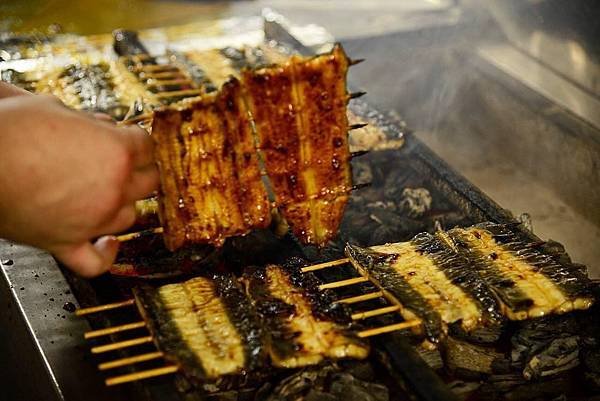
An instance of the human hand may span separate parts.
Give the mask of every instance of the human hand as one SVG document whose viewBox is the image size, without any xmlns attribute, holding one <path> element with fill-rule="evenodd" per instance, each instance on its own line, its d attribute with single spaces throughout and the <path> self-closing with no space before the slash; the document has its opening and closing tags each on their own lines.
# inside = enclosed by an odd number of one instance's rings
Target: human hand
<svg viewBox="0 0 600 401">
<path fill-rule="evenodd" d="M 101 274 L 113 263 L 119 245 L 114 237 L 101 236 L 120 232 L 132 225 L 135 219 L 134 202 L 151 194 L 158 187 L 158 173 L 152 158 L 152 142 L 146 133 L 137 127 L 119 128 L 112 124 L 66 108 L 51 96 L 8 96 L 0 101 L 0 187 L 0 236 L 48 250 L 59 260 L 80 275 L 89 277 Z M 93 246 L 90 239 L 101 237 Z"/>
</svg>

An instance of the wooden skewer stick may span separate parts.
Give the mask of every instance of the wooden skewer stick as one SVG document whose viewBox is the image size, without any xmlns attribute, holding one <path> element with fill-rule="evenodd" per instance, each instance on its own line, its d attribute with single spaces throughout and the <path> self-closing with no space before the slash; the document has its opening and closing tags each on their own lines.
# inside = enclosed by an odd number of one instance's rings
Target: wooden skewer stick
<svg viewBox="0 0 600 401">
<path fill-rule="evenodd" d="M 187 96 L 197 96 L 202 94 L 204 90 L 200 89 L 190 89 L 186 90 L 173 91 L 159 92 L 154 95 L 158 98 L 182 97 Z"/>
<path fill-rule="evenodd" d="M 362 277 L 357 277 L 349 279 L 333 282 L 328 283 L 320 285 L 319 288 L 320 290 L 338 288 L 346 286 L 352 285 L 369 281 L 367 277 L 364 277 L 360 276 Z"/>
<path fill-rule="evenodd" d="M 141 54 L 135 54 L 130 56 L 134 61 L 138 61 L 150 59 L 152 57 L 148 54 L 144 53 L 139 53 Z M 357 59 L 360 60 L 365 60 L 363 59 Z"/>
<path fill-rule="evenodd" d="M 123 307 L 132 305 L 136 304 L 134 299 L 129 299 L 129 300 L 102 305 L 91 307 L 78 309 L 74 312 L 76 316 L 82 316 L 99 312 L 102 312 Z"/>
<path fill-rule="evenodd" d="M 358 124 L 353 124 L 348 127 L 348 130 L 354 130 L 362 128 L 368 126 L 368 123 L 356 123 Z"/>
<path fill-rule="evenodd" d="M 132 117 L 128 119 L 120 121 L 117 122 L 117 125 L 128 125 L 136 123 L 141 121 L 153 119 L 153 113 L 147 113 L 136 116 Z"/>
<path fill-rule="evenodd" d="M 364 60 L 365 62 L 365 58 L 362 58 L 358 59 L 349 59 L 349 65 L 352 66 L 362 63 Z"/>
<path fill-rule="evenodd" d="M 104 345 L 91 348 L 91 353 L 97 354 L 130 347 L 143 344 L 150 343 L 153 341 L 152 336 L 146 336 L 123 341 Z"/>
<path fill-rule="evenodd" d="M 108 335 L 117 333 L 146 327 L 146 323 L 143 321 L 139 321 L 141 322 L 137 322 L 120 325 L 97 330 L 91 331 L 84 333 L 84 338 L 89 339 Z"/>
<path fill-rule="evenodd" d="M 144 65 L 140 65 L 135 67 L 134 70 L 137 72 L 168 72 L 166 71 L 175 72 L 180 71 L 178 67 L 173 65 L 165 64 L 148 64 Z"/>
<path fill-rule="evenodd" d="M 363 91 L 359 91 L 357 92 L 349 93 L 348 95 L 348 99 L 355 99 L 363 96 L 368 92 Z"/>
<path fill-rule="evenodd" d="M 396 305 L 393 305 L 380 308 L 362 312 L 358 312 L 351 315 L 352 320 L 360 320 L 389 313 L 394 312 L 400 310 L 400 306 Z"/>
<path fill-rule="evenodd" d="M 417 319 L 403 322 L 389 325 L 371 329 L 364 330 L 357 333 L 358 337 L 364 338 L 382 334 L 414 327 L 421 325 L 421 321 Z"/>
<path fill-rule="evenodd" d="M 169 71 L 165 72 L 143 72 L 139 74 L 140 79 L 158 79 L 156 80 L 164 79 L 168 79 L 185 78 L 186 76 L 181 72 L 174 72 Z"/>
<path fill-rule="evenodd" d="M 176 365 L 169 365 L 163 367 L 127 374 L 106 379 L 104 383 L 108 386 L 111 386 L 154 377 L 170 374 L 176 373 L 179 369 Z"/>
<path fill-rule="evenodd" d="M 305 273 L 319 270 L 327 268 L 341 265 L 349 263 L 349 259 L 348 258 L 345 258 L 341 259 L 322 263 L 301 268 L 301 272 Z"/>
<path fill-rule="evenodd" d="M 167 85 L 187 84 L 191 84 L 192 82 L 190 79 L 186 78 L 176 78 L 178 79 L 160 80 L 153 80 L 145 85 L 148 88 L 152 88 Z"/>
<path fill-rule="evenodd" d="M 125 242 L 145 236 L 143 235 L 158 234 L 163 233 L 163 227 L 158 227 L 156 228 L 150 229 L 121 235 L 116 237 L 119 242 Z"/>
<path fill-rule="evenodd" d="M 99 364 L 98 367 L 100 371 L 116 368 L 133 364 L 152 360 L 161 358 L 165 355 L 161 352 L 157 351 L 129 357 L 119 359 Z"/>
<path fill-rule="evenodd" d="M 383 292 L 381 291 L 378 291 L 370 293 L 346 298 L 338 300 L 337 300 L 333 303 L 339 303 L 352 304 L 365 301 L 379 298 L 383 296 Z"/>
<path fill-rule="evenodd" d="M 350 156 L 351 156 L 352 159 L 362 156 L 369 153 L 371 151 L 367 150 L 361 150 L 359 151 L 351 152 Z"/>
</svg>

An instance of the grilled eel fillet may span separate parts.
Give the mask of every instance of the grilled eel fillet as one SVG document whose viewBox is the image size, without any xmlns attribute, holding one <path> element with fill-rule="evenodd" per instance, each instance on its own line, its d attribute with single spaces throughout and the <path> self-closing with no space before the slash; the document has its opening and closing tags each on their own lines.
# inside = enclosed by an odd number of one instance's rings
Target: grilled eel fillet
<svg viewBox="0 0 600 401">
<path fill-rule="evenodd" d="M 294 57 L 284 65 L 253 70 L 243 69 L 241 82 L 235 79 L 228 81 L 219 92 L 204 96 L 199 100 L 155 112 L 151 133 L 156 143 L 156 157 L 161 175 L 161 191 L 159 212 L 164 229 L 167 248 L 174 250 L 187 243 L 208 243 L 219 247 L 227 237 L 246 234 L 252 228 L 265 228 L 271 221 L 266 189 L 260 176 L 259 159 L 263 162 L 279 209 L 301 242 L 323 245 L 336 234 L 352 186 L 347 131 L 346 105 L 348 100 L 345 82 L 348 60 L 341 47 L 336 45 L 332 53 L 309 59 Z M 254 134 L 258 143 L 256 148 Z"/>
<path fill-rule="evenodd" d="M 285 368 L 293 368 L 316 364 L 326 358 L 336 359 L 345 358 L 362 359 L 368 357 L 369 347 L 366 341 L 359 338 L 350 330 L 351 318 L 346 305 L 335 304 L 329 294 L 318 289 L 318 280 L 311 274 L 300 273 L 299 265 L 292 262 L 284 267 L 276 265 L 250 269 L 244 276 L 250 296 L 269 333 L 269 355 L 274 366 Z"/>
<path fill-rule="evenodd" d="M 348 138 L 346 75 L 348 68 L 348 59 L 341 46 L 337 45 L 330 54 L 304 59 L 294 56 L 285 64 L 253 70 L 246 69 L 242 71 L 241 76 L 258 137 L 258 145 L 280 210 L 297 237 L 304 243 L 324 244 L 335 235 L 339 226 L 352 184 Z"/>
<path fill-rule="evenodd" d="M 253 228 L 263 228 L 269 225 L 271 216 L 267 193 L 262 181 L 250 123 L 240 92 L 239 82 L 231 81 L 222 87 L 221 91 L 203 97 L 182 110 L 168 108 L 156 111 L 152 129 L 152 136 L 157 144 L 155 154 L 161 176 L 161 193 L 159 197 L 159 217 L 164 228 L 166 245 L 172 251 L 187 243 L 207 243 L 220 247 L 227 237 L 246 234 Z"/>
<path fill-rule="evenodd" d="M 334 304 L 329 294 L 318 291 L 318 282 L 314 276 L 301 274 L 298 264 L 284 267 L 271 265 L 265 268 L 250 268 L 244 276 L 245 294 L 240 284 L 231 276 L 217 276 L 213 279 L 198 277 L 183 283 L 171 284 L 156 288 L 148 286 L 137 287 L 134 292 L 138 307 L 152 334 L 157 347 L 164 353 L 166 358 L 181 368 L 187 376 L 201 380 L 215 379 L 222 376 L 251 372 L 264 365 L 269 356 L 274 367 L 293 368 L 316 364 L 325 359 L 355 358 L 360 359 L 368 357 L 369 347 L 367 341 L 359 339 L 350 329 L 351 319 L 347 306 Z"/>
<path fill-rule="evenodd" d="M 346 252 L 352 263 L 364 274 L 368 275 L 383 289 L 395 296 L 404 308 L 400 311 L 406 319 L 418 318 L 422 320 L 425 333 L 430 340 L 437 342 L 447 329 L 447 325 L 458 322 L 467 331 L 499 323 L 503 319 L 520 320 L 579 309 L 588 309 L 593 302 L 589 279 L 573 265 L 561 262 L 554 256 L 545 253 L 535 244 L 523 237 L 510 225 L 485 224 L 464 229 L 459 228 L 433 235 L 425 233 L 417 236 L 409 242 L 364 248 L 348 245 Z"/>
<path fill-rule="evenodd" d="M 158 349 L 162 351 L 166 358 L 181 368 L 186 375 L 200 380 L 215 379 L 225 375 L 240 374 L 254 369 L 264 362 L 265 355 L 263 333 L 252 306 L 235 279 L 229 276 L 212 279 L 198 277 L 183 283 L 165 285 L 157 289 L 148 286 L 138 287 L 134 291 L 138 307 L 152 334 Z"/>
</svg>

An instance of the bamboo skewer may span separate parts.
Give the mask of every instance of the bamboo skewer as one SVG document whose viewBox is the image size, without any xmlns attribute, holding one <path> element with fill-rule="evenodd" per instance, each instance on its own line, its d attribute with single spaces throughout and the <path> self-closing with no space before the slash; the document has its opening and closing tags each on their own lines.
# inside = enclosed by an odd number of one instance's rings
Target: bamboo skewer
<svg viewBox="0 0 600 401">
<path fill-rule="evenodd" d="M 147 64 L 145 65 L 141 65 L 134 67 L 134 71 L 137 72 L 177 72 L 181 70 L 176 66 L 168 64 Z"/>
<path fill-rule="evenodd" d="M 117 122 L 117 125 L 128 125 L 151 119 L 153 118 L 153 113 L 147 113 L 132 117 L 128 119 L 120 121 Z"/>
<path fill-rule="evenodd" d="M 97 354 L 111 351 L 130 347 L 134 346 L 153 342 L 153 336 L 145 336 L 141 337 L 132 339 L 104 345 L 98 346 L 91 348 L 91 353 Z"/>
<path fill-rule="evenodd" d="M 176 78 L 178 79 L 160 80 L 152 80 L 152 82 L 147 83 L 146 86 L 147 88 L 151 88 L 168 85 L 187 84 L 191 84 L 192 82 L 190 79 L 186 78 Z"/>
<path fill-rule="evenodd" d="M 421 321 L 418 319 L 403 322 L 389 325 L 365 330 L 358 332 L 358 337 L 365 338 L 377 335 L 406 329 L 419 326 L 421 325 Z"/>
<path fill-rule="evenodd" d="M 117 376 L 106 379 L 105 382 L 107 386 L 111 386 L 144 379 L 149 378 L 170 374 L 177 372 L 180 369 L 174 365 L 169 365 L 159 368 L 157 368 L 134 373 Z"/>
<path fill-rule="evenodd" d="M 358 277 L 337 281 L 323 284 L 319 286 L 319 290 L 338 288 L 351 285 L 362 283 L 369 281 L 370 280 L 366 277 L 362 276 Z"/>
<path fill-rule="evenodd" d="M 98 367 L 100 371 L 116 368 L 147 361 L 158 359 L 164 356 L 163 352 L 157 351 L 144 354 L 119 359 L 99 364 Z"/>
<path fill-rule="evenodd" d="M 139 321 L 141 322 L 137 322 L 120 325 L 97 330 L 91 331 L 84 333 L 84 338 L 89 339 L 108 335 L 117 333 L 146 327 L 146 323 L 143 321 Z"/>
<path fill-rule="evenodd" d="M 381 315 L 386 314 L 400 310 L 400 306 L 396 305 L 393 305 L 380 308 L 367 311 L 359 312 L 355 313 L 351 315 L 352 320 L 360 320 L 372 317 Z"/>
<path fill-rule="evenodd" d="M 301 270 L 303 273 L 315 271 L 331 267 L 342 265 L 349 263 L 349 259 L 348 258 L 344 258 L 342 259 L 336 260 L 328 262 L 318 264 L 304 267 Z"/>
<path fill-rule="evenodd" d="M 202 94 L 204 90 L 200 89 L 189 89 L 185 90 L 173 91 L 159 92 L 154 95 L 158 98 L 180 97 L 193 96 L 197 96 Z"/>
<path fill-rule="evenodd" d="M 168 72 L 144 72 L 140 73 L 140 78 L 145 79 L 167 79 L 184 78 L 185 76 L 186 75 L 179 71 L 177 72 L 166 71 Z"/>
<path fill-rule="evenodd" d="M 362 295 L 355 296 L 337 300 L 333 303 L 339 303 L 352 304 L 365 301 L 379 298 L 383 296 L 383 292 L 381 291 L 376 291 L 378 292 L 374 292 Z"/>
<path fill-rule="evenodd" d="M 144 230 L 137 232 L 130 233 L 121 235 L 116 237 L 119 242 L 125 242 L 139 238 L 145 235 L 155 234 L 159 234 L 164 232 L 163 227 L 159 227 L 151 229 L 145 230 Z"/>
<path fill-rule="evenodd" d="M 79 309 L 75 311 L 75 316 L 82 316 L 99 312 L 102 312 L 123 307 L 132 305 L 136 304 L 134 299 L 129 299 L 129 300 L 118 302 L 107 304 L 91 307 Z"/>
</svg>

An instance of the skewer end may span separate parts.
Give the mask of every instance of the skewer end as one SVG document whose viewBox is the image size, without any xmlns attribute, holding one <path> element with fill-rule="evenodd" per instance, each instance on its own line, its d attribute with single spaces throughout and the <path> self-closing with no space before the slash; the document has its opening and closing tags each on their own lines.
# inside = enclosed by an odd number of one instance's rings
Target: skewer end
<svg viewBox="0 0 600 401">
<path fill-rule="evenodd" d="M 358 124 L 353 124 L 349 126 L 348 130 L 353 130 L 362 128 L 367 126 L 369 124 L 367 123 L 356 123 Z"/>
<path fill-rule="evenodd" d="M 358 184 L 352 186 L 350 190 L 353 191 L 361 189 L 368 187 L 369 187 L 373 184 L 370 182 L 366 183 L 362 183 Z"/>
<path fill-rule="evenodd" d="M 357 92 L 349 93 L 348 96 L 349 99 L 355 99 L 363 96 L 368 92 L 363 91 L 359 91 Z"/>
<path fill-rule="evenodd" d="M 350 59 L 349 61 L 349 65 L 352 66 L 359 64 L 365 61 L 365 58 L 361 58 L 357 59 Z"/>
<path fill-rule="evenodd" d="M 351 156 L 352 159 L 358 157 L 362 156 L 369 153 L 371 151 L 367 150 L 359 150 L 361 151 L 352 152 L 350 156 Z"/>
</svg>

